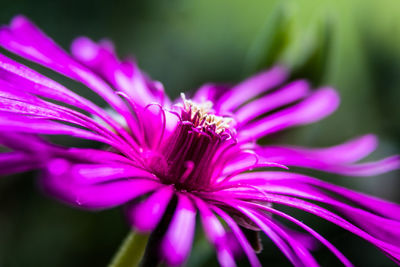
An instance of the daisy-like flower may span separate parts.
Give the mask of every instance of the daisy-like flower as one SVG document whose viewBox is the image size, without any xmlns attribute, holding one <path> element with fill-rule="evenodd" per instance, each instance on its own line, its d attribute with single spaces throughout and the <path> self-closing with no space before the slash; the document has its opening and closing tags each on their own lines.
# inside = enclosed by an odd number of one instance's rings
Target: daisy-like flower
<svg viewBox="0 0 400 267">
<path fill-rule="evenodd" d="M 152 80 L 131 60 L 119 61 L 109 41 L 96 43 L 85 37 L 78 38 L 73 42 L 70 55 L 58 46 L 26 18 L 18 15 L 9 25 L 0 28 L 0 45 L 9 51 L 83 84 L 103 98 L 109 108 L 102 108 L 51 79 L 5 56 L 0 54 L 0 143 L 9 150 L 0 155 L 1 174 L 8 174 L 40 168 L 44 189 L 68 204 L 87 209 L 106 209 L 124 205 L 130 222 L 139 231 L 156 233 L 159 243 L 153 256 L 171 265 L 182 265 L 190 253 L 197 215 L 200 219 L 206 236 L 215 247 L 218 259 L 222 266 L 235 266 L 233 239 L 247 256 L 252 266 L 262 266 L 255 253 L 261 250 L 257 234 L 264 232 L 295 266 L 319 266 L 311 253 L 311 243 L 317 241 L 325 245 L 345 266 L 352 266 L 347 258 L 322 236 L 300 220 L 279 210 L 276 204 L 291 207 L 316 215 L 345 229 L 373 244 L 396 262 L 400 263 L 400 205 L 357 192 L 291 171 L 287 166 L 313 169 L 350 176 L 364 176 L 375 175 L 399 168 L 400 162 L 398 155 L 375 162 L 355 163 L 371 153 L 378 144 L 374 135 L 366 135 L 330 148 L 309 148 L 256 144 L 258 139 L 291 127 L 315 122 L 332 113 L 340 103 L 336 91 L 328 87 L 310 91 L 308 82 L 301 80 L 282 85 L 287 77 L 287 71 L 279 66 L 258 74 L 234 86 L 206 84 L 189 97 L 184 95 L 172 102 L 165 93 L 161 83 Z M 67 147 L 54 144 L 44 138 L 48 135 L 59 135 L 91 140 L 101 143 L 100 148 Z M 304 230 L 301 234 L 281 224 L 281 218 Z"/>
</svg>

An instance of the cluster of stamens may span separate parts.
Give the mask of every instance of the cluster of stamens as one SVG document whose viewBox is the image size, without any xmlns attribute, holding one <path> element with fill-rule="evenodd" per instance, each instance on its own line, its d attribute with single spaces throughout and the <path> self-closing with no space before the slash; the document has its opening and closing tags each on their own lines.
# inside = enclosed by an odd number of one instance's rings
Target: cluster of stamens
<svg viewBox="0 0 400 267">
<path fill-rule="evenodd" d="M 154 158 L 151 163 L 152 172 L 156 173 L 165 184 L 173 184 L 177 190 L 206 190 L 212 181 L 215 172 L 219 171 L 221 164 L 218 162 L 224 147 L 236 142 L 232 135 L 234 131 L 233 120 L 234 119 L 215 115 L 211 102 L 206 102 L 199 104 L 187 99 L 182 93 L 182 101 L 180 117 L 180 123 L 172 134 L 162 147 L 162 157 Z"/>
<path fill-rule="evenodd" d="M 227 131 L 231 126 L 233 119 L 228 117 L 218 116 L 214 114 L 212 109 L 213 105 L 212 102 L 208 101 L 201 103 L 202 104 L 195 103 L 191 100 L 186 99 L 185 95 L 182 92 L 181 96 L 183 103 L 183 107 L 184 111 L 188 113 L 190 117 L 190 121 L 192 122 L 195 127 L 202 128 L 206 128 L 208 129 L 213 128 L 215 133 L 220 134 Z"/>
</svg>

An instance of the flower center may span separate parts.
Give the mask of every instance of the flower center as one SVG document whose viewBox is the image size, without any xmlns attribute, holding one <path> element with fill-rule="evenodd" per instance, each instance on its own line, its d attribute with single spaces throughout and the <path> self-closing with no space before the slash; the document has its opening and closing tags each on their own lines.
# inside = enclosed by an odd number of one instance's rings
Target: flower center
<svg viewBox="0 0 400 267">
<path fill-rule="evenodd" d="M 187 99 L 182 93 L 182 103 L 179 124 L 169 139 L 162 147 L 162 159 L 155 160 L 152 164 L 152 169 L 160 178 L 165 184 L 174 184 L 178 190 L 196 191 L 207 190 L 212 180 L 221 170 L 221 164 L 218 160 L 225 147 L 230 146 L 236 143 L 234 136 L 233 119 L 226 117 L 216 115 L 212 108 L 212 103 L 208 101 L 204 103 L 199 104 Z"/>
<path fill-rule="evenodd" d="M 181 95 L 183 102 L 184 115 L 189 116 L 187 120 L 192 122 L 194 126 L 204 129 L 209 128 L 213 128 L 214 132 L 218 134 L 224 133 L 230 129 L 230 125 L 233 123 L 233 119 L 228 117 L 218 116 L 212 113 L 212 108 L 213 104 L 209 101 L 199 104 L 193 102 L 193 101 L 186 99 L 185 95 L 182 92 Z"/>
</svg>

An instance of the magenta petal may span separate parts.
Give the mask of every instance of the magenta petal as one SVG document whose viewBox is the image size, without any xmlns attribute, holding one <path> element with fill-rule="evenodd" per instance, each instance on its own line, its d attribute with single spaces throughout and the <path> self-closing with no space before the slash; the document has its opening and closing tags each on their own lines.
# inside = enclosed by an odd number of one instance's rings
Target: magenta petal
<svg viewBox="0 0 400 267">
<path fill-rule="evenodd" d="M 254 200 L 258 198 L 260 200 L 266 201 L 269 203 L 276 203 L 281 204 L 303 210 L 316 215 L 329 221 L 361 237 L 370 242 L 385 252 L 398 259 L 400 258 L 400 249 L 395 245 L 391 243 L 386 242 L 376 237 L 365 231 L 359 227 L 351 223 L 342 217 L 324 208 L 309 202 L 296 198 L 289 197 L 281 195 L 273 194 L 268 193 L 264 192 L 260 194 L 253 190 L 252 192 L 239 193 L 237 192 L 235 193 L 236 197 L 239 197 L 243 199 L 249 199 Z"/>
<path fill-rule="evenodd" d="M 395 156 L 388 157 L 378 161 L 356 164 L 348 166 L 343 166 L 338 168 L 334 167 L 327 169 L 328 171 L 346 175 L 353 176 L 372 176 L 388 172 L 394 170 L 398 170 L 400 167 L 400 156 L 394 155 Z"/>
<path fill-rule="evenodd" d="M 79 173 L 75 172 L 73 167 L 74 165 L 63 159 L 57 159 L 52 161 L 47 168 L 48 170 L 43 180 L 43 186 L 52 194 L 70 204 L 84 208 L 93 209 L 101 209 L 114 207 L 125 203 L 137 197 L 155 190 L 162 186 L 158 181 L 140 178 L 134 178 L 116 179 L 115 173 L 103 174 L 103 177 L 92 177 L 96 180 L 102 182 L 92 184 L 74 183 L 78 178 Z M 86 175 L 94 175 L 97 171 L 94 165 L 94 173 L 90 174 L 86 172 Z M 86 178 L 79 178 L 82 180 Z"/>
<path fill-rule="evenodd" d="M 197 89 L 195 94 L 192 98 L 193 101 L 197 103 L 203 103 L 209 101 L 210 101 L 214 102 L 218 96 L 225 92 L 229 89 L 228 86 L 213 84 L 209 83 L 211 84 L 206 84 Z"/>
<path fill-rule="evenodd" d="M 253 153 L 253 151 L 246 151 L 239 154 L 234 158 L 233 157 L 227 165 L 224 168 L 221 175 L 226 176 L 224 175 L 233 176 L 242 172 L 252 170 L 256 168 L 267 167 L 275 167 L 280 168 L 287 169 L 287 167 L 281 164 L 264 160 L 259 158 L 257 154 Z"/>
<path fill-rule="evenodd" d="M 99 54 L 100 46 L 88 38 L 86 37 L 77 37 L 79 38 L 74 39 L 71 45 L 71 54 L 78 60 L 83 63 L 84 63 L 90 67 L 99 62 L 95 62 L 98 60 Z"/>
<path fill-rule="evenodd" d="M 143 232 L 153 231 L 161 219 L 166 209 L 173 194 L 173 190 L 170 186 L 165 186 L 155 192 L 150 196 L 142 202 L 137 204 L 130 208 L 129 213 L 129 217 L 132 224 L 138 231 Z"/>
<path fill-rule="evenodd" d="M 121 181 L 107 184 L 83 187 L 78 187 L 70 186 L 67 190 L 63 192 L 65 195 L 61 197 L 67 200 L 69 203 L 74 204 L 80 207 L 90 209 L 102 209 L 115 207 L 128 202 L 133 199 L 149 192 L 155 190 L 161 186 L 159 183 L 153 181 L 141 179 L 133 179 L 131 180 Z"/>
<path fill-rule="evenodd" d="M 312 251 L 316 251 L 320 246 L 319 242 L 318 241 L 314 236 L 309 233 L 306 233 L 295 230 L 290 228 L 275 220 L 274 221 L 275 225 L 276 224 L 286 232 L 294 239 L 301 243 L 307 250 Z"/>
<path fill-rule="evenodd" d="M 261 159 L 286 165 L 317 169 L 319 170 L 353 176 L 369 176 L 383 173 L 400 168 L 400 157 L 395 155 L 375 162 L 371 162 L 355 164 L 350 164 L 365 157 L 375 149 L 377 145 L 377 140 L 375 136 L 371 135 L 366 135 L 337 146 L 319 149 L 313 149 L 297 147 L 269 146 L 255 148 L 255 152 Z"/>
<path fill-rule="evenodd" d="M 129 108 L 125 103 L 104 80 L 99 77 L 70 56 L 58 46 L 48 37 L 37 28 L 33 23 L 23 16 L 17 16 L 12 21 L 9 27 L 4 27 L 0 28 L 0 45 L 9 50 L 23 57 L 43 65 L 68 77 L 79 81 L 98 94 L 125 119 L 128 125 L 132 124 Z"/>
<path fill-rule="evenodd" d="M 0 45 L 9 50 L 26 58 L 43 65 L 71 78 L 81 81 L 100 95 L 113 106 L 119 109 L 119 107 L 124 107 L 124 103 L 114 94 L 112 89 L 95 75 L 79 64 L 74 60 L 48 37 L 37 28 L 33 23 L 23 16 L 15 16 L 11 22 L 9 27 L 2 27 L 0 30 Z"/>
<path fill-rule="evenodd" d="M 15 132 L 24 133 L 46 134 L 53 135 L 67 135 L 76 137 L 80 138 L 93 140 L 101 142 L 108 144 L 113 145 L 113 142 L 106 138 L 97 134 L 81 129 L 62 124 L 44 120 L 36 119 L 29 119 L 28 117 L 14 116 L 9 115 L 7 116 L 0 116 L 0 125 L 1 131 L 6 132 L 17 133 Z"/>
<path fill-rule="evenodd" d="M 296 240 L 291 237 L 286 231 L 276 224 L 271 221 L 268 217 L 264 216 L 255 216 L 251 211 L 247 209 L 232 203 L 233 206 L 244 214 L 261 228 L 272 240 L 288 258 L 294 266 L 312 266 L 316 267 L 319 266 L 308 250 L 300 243 Z"/>
<path fill-rule="evenodd" d="M 212 206 L 212 208 L 228 225 L 231 229 L 235 235 L 242 248 L 246 254 L 249 260 L 252 267 L 260 267 L 262 266 L 250 244 L 241 230 L 238 225 L 229 215 L 219 208 L 215 206 Z"/>
<path fill-rule="evenodd" d="M 177 205 L 176 210 L 173 217 L 168 229 L 162 241 L 161 246 L 161 250 L 163 257 L 169 265 L 176 266 L 183 264 L 190 252 L 194 235 L 196 211 L 194 206 L 191 201 L 187 196 L 182 194 L 178 194 L 178 201 Z"/>
<path fill-rule="evenodd" d="M 282 67 L 278 66 L 263 72 L 262 72 L 248 79 L 237 85 L 228 91 L 218 100 L 217 105 L 217 109 L 224 112 L 233 110 L 250 99 L 280 84 L 286 79 L 287 73 L 286 69 Z"/>
<path fill-rule="evenodd" d="M 49 143 L 42 138 L 36 135 L 28 134 L 24 134 L 12 132 L 7 132 L 3 131 L 5 132 L 0 132 L 0 144 L 13 150 L 16 152 L 22 152 L 27 155 L 29 155 L 32 160 L 34 156 L 43 156 L 44 159 L 48 159 L 50 154 L 60 150 L 60 147 L 55 146 Z"/>
<path fill-rule="evenodd" d="M 157 180 L 156 179 L 155 175 L 146 171 L 142 169 L 137 168 L 131 165 L 120 164 L 112 163 L 106 164 L 75 164 L 71 169 L 72 182 L 76 184 L 86 185 L 90 185 L 97 184 L 105 182 L 111 182 L 111 181 L 123 178 L 145 178 L 153 180 Z"/>
<path fill-rule="evenodd" d="M 157 182 L 148 180 L 138 179 L 133 179 L 131 180 L 121 181 L 108 184 L 99 185 L 91 186 L 92 187 L 77 188 L 74 190 L 76 197 L 76 202 L 79 206 L 83 207 L 92 208 L 108 208 L 116 206 L 123 204 L 132 199 L 140 196 L 156 189 L 162 186 Z"/>
<path fill-rule="evenodd" d="M 132 68 L 126 68 L 126 62 L 120 62 L 112 49 L 110 49 L 110 42 L 104 42 L 96 43 L 86 37 L 81 37 L 74 40 L 71 46 L 71 51 L 74 57 L 97 73 L 98 73 L 108 81 L 116 88 L 124 92 L 135 101 L 135 103 L 143 107 L 148 104 L 154 102 L 159 102 L 161 99 L 156 98 L 152 93 L 148 85 L 145 77 L 137 66 L 132 62 Z M 163 97 L 165 97 L 162 91 Z"/>
<path fill-rule="evenodd" d="M 235 113 L 235 118 L 239 123 L 244 124 L 253 119 L 263 114 L 272 110 L 291 103 L 300 99 L 306 96 L 309 92 L 309 85 L 305 80 L 300 80 L 291 83 L 281 89 L 277 90 L 277 91 L 255 100 L 249 103 L 238 109 Z"/>
<path fill-rule="evenodd" d="M 339 97 L 335 90 L 328 88 L 320 89 L 304 100 L 296 105 L 278 112 L 247 125 L 239 132 L 237 137 L 240 142 L 245 142 L 257 139 L 261 137 L 293 126 L 311 123 L 319 120 L 331 114 L 338 107 L 339 101 Z"/>
<path fill-rule="evenodd" d="M 24 154 L 26 153 L 16 152 L 6 152 L 4 153 L 0 153 L 0 174 L 3 175 L 11 174 L 16 173 L 27 171 L 34 169 L 40 166 L 40 163 L 36 162 L 36 160 L 30 155 Z"/>
<path fill-rule="evenodd" d="M 391 219 L 400 220 L 400 205 L 392 202 L 387 201 L 351 190 L 310 177 L 303 175 L 294 173 L 269 171 L 270 172 L 257 172 L 241 174 L 232 178 L 230 182 L 233 184 L 238 182 L 251 184 L 255 186 L 265 186 L 277 184 L 288 186 L 295 188 L 300 183 L 314 186 L 318 188 L 324 189 L 336 194 L 350 202 L 351 202 L 375 213 Z"/>
<path fill-rule="evenodd" d="M 233 254 L 230 250 L 226 236 L 226 233 L 224 228 L 216 216 L 212 212 L 205 202 L 199 198 L 195 198 L 195 203 L 199 210 L 202 223 L 205 233 L 209 241 L 215 246 L 217 253 L 218 260 L 221 266 L 227 267 L 236 266 Z"/>
<path fill-rule="evenodd" d="M 0 79 L 6 83 L 12 84 L 14 90 L 20 92 L 27 93 L 55 100 L 81 109 L 96 115 L 117 130 L 122 136 L 126 137 L 126 131 L 119 125 L 102 109 L 88 100 L 74 93 L 61 85 L 46 77 L 32 70 L 27 67 L 12 60 L 0 54 Z M 4 90 L 4 85 L 0 89 Z"/>
<path fill-rule="evenodd" d="M 7 87 L 7 84 L 0 80 L 0 111 L 12 113 L 17 115 L 21 115 L 43 119 L 48 119 L 55 120 L 72 124 L 86 128 L 108 136 L 115 139 L 116 135 L 108 129 L 91 118 L 83 114 L 62 106 L 57 105 L 40 99 L 31 95 L 16 91 L 14 87 Z"/>
<path fill-rule="evenodd" d="M 24 91 L 59 101 L 87 110 L 96 109 L 94 104 L 76 94 L 52 80 L 36 72 L 23 65 L 12 60 L 0 54 L 0 78 L 14 85 L 17 90 Z"/>
<path fill-rule="evenodd" d="M 203 223 L 205 232 L 212 243 L 216 244 L 220 242 L 224 237 L 225 235 L 225 231 L 222 225 L 217 218 L 207 206 L 205 202 L 198 198 L 195 198 L 195 202 L 199 210 L 201 219 Z"/>
<path fill-rule="evenodd" d="M 86 161 L 94 163 L 117 163 L 132 164 L 132 160 L 120 154 L 119 154 L 112 152 L 97 149 L 83 148 L 70 148 L 66 150 L 63 150 L 63 152 L 67 156 L 68 156 L 72 157 L 76 159 L 80 159 L 80 161 L 84 162 Z"/>
<path fill-rule="evenodd" d="M 337 258 L 346 266 L 353 266 L 349 260 L 339 251 L 328 241 L 312 229 L 305 224 L 289 215 L 275 209 L 271 208 L 266 205 L 259 204 L 255 203 L 248 203 L 242 202 L 243 204 L 251 207 L 252 206 L 260 209 L 282 217 L 294 223 L 302 228 L 308 232 L 328 248 Z"/>
<path fill-rule="evenodd" d="M 351 140 L 345 143 L 339 145 L 326 148 L 307 148 L 283 146 L 268 146 L 256 148 L 256 153 L 275 162 L 287 159 L 294 162 L 300 162 L 296 164 L 301 164 L 301 162 L 312 161 L 323 162 L 337 164 L 353 163 L 367 156 L 376 149 L 378 142 L 376 136 L 369 134 Z"/>
<path fill-rule="evenodd" d="M 341 146 L 324 149 L 310 149 L 287 147 L 268 147 L 256 148 L 255 151 L 260 158 L 265 160 L 291 166 L 293 166 L 316 169 L 329 172 L 353 176 L 371 176 L 391 171 L 400 168 L 400 160 L 399 156 L 393 156 L 374 162 L 351 164 L 352 162 L 369 154 L 374 146 L 366 146 L 357 151 L 347 150 L 347 143 Z M 342 158 L 338 157 L 343 154 Z"/>
<path fill-rule="evenodd" d="M 142 145 L 146 145 L 147 148 L 157 150 L 163 140 L 166 126 L 166 114 L 160 105 L 155 104 L 151 104 L 146 106 L 140 114 L 140 120 L 142 131 L 143 136 L 142 137 Z"/>
<path fill-rule="evenodd" d="M 294 184 L 289 186 L 283 185 L 270 184 L 266 186 L 257 186 L 265 192 L 295 196 L 296 197 L 317 201 L 331 206 L 340 211 L 343 218 L 347 218 L 359 227 L 375 237 L 390 244 L 400 245 L 400 222 L 393 220 L 381 217 L 370 212 L 361 209 L 357 207 L 353 207 L 335 199 L 329 195 L 310 186 L 298 184 Z"/>
</svg>

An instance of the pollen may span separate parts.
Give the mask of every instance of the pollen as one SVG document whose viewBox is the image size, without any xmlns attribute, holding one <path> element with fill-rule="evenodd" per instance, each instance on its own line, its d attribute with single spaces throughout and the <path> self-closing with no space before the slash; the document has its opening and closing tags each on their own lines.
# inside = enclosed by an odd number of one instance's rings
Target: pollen
<svg viewBox="0 0 400 267">
<path fill-rule="evenodd" d="M 186 99 L 185 95 L 181 92 L 181 96 L 183 103 L 183 108 L 186 113 L 190 115 L 190 120 L 194 125 L 196 127 L 204 129 L 205 128 L 209 129 L 213 129 L 218 135 L 230 129 L 233 123 L 233 119 L 229 117 L 220 116 L 213 114 L 213 104 L 210 100 L 202 103 L 196 103 L 189 99 Z"/>
</svg>

